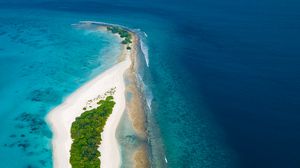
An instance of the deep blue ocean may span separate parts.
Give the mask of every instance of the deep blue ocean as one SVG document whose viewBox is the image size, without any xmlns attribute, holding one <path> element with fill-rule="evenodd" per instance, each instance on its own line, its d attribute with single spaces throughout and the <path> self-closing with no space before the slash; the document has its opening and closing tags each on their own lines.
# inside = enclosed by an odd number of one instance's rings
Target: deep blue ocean
<svg viewBox="0 0 300 168">
<path fill-rule="evenodd" d="M 1 119 L 0 146 L 0 168 L 52 167 L 51 154 L 51 132 L 44 120 L 45 115 L 54 107 L 60 104 L 64 98 L 85 82 L 115 63 L 119 46 L 110 35 L 89 31 L 76 29 L 70 25 L 86 19 L 123 25 L 146 33 L 146 42 L 144 47 L 148 49 L 149 67 L 145 67 L 148 73 L 143 79 L 151 93 L 151 110 L 149 114 L 151 124 L 157 128 L 150 131 L 150 140 L 154 146 L 161 146 L 159 151 L 152 150 L 153 159 L 166 157 L 168 167 L 177 168 L 283 168 L 300 168 L 300 79 L 300 2 L 295 0 L 247 0 L 241 1 L 233 0 L 161 1 L 157 0 L 149 1 L 144 0 L 106 1 L 95 0 L 87 1 L 57 1 L 47 0 L 22 1 L 12 0 L 8 1 L 0 0 L 0 115 Z"/>
</svg>

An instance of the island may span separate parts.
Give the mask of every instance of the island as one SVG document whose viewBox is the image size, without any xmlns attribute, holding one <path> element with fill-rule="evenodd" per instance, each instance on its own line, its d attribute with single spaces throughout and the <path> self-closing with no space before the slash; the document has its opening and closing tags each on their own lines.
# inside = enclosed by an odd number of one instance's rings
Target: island
<svg viewBox="0 0 300 168">
<path fill-rule="evenodd" d="M 56 168 L 78 168 L 85 167 L 94 168 L 105 167 L 116 168 L 121 166 L 122 159 L 119 144 L 116 135 L 116 131 L 124 111 L 129 111 L 133 126 L 143 140 L 142 141 L 147 142 L 145 123 L 145 117 L 143 111 L 141 96 L 138 90 L 137 81 L 135 73 L 137 70 L 137 58 L 138 36 L 132 31 L 121 26 L 103 23 L 88 21 L 81 21 L 80 23 L 73 25 L 77 28 L 87 28 L 94 26 L 97 31 L 102 31 L 116 35 L 115 37 L 119 39 L 121 47 L 121 53 L 118 60 L 120 61 L 79 88 L 69 96 L 63 103 L 52 110 L 48 115 L 46 120 L 53 132 L 52 144 L 53 154 L 53 166 Z M 133 155 L 133 167 L 149 167 L 148 154 L 144 143 Z M 127 101 L 125 94 L 131 92 L 133 101 Z M 126 79 L 131 84 L 125 84 Z"/>
</svg>

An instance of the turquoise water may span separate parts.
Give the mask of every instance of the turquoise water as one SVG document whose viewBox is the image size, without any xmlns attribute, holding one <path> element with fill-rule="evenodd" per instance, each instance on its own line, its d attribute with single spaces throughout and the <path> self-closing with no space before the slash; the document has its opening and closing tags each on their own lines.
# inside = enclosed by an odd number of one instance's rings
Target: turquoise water
<svg viewBox="0 0 300 168">
<path fill-rule="evenodd" d="M 7 153 L 1 166 L 8 167 L 24 167 L 28 166 L 35 167 L 51 167 L 51 132 L 43 119 L 50 110 L 61 102 L 66 96 L 95 75 L 114 63 L 118 51 L 119 43 L 113 40 L 110 36 L 85 30 L 74 29 L 71 25 L 81 20 L 93 20 L 123 25 L 139 32 L 143 41 L 141 45 L 140 58 L 141 67 L 139 77 L 141 88 L 145 93 L 145 105 L 148 117 L 149 145 L 151 149 L 150 155 L 153 167 L 180 167 L 187 165 L 186 161 L 178 158 L 191 158 L 191 165 L 201 165 L 213 167 L 219 165 L 228 166 L 231 160 L 229 151 L 223 140 L 222 134 L 218 130 L 210 116 L 200 105 L 201 126 L 195 121 L 191 121 L 184 108 L 189 100 L 185 98 L 177 79 L 177 73 L 167 64 L 173 56 L 168 54 L 171 47 L 175 53 L 177 50 L 171 46 L 179 41 L 172 41 L 176 34 L 175 24 L 161 17 L 144 13 L 128 13 L 119 9 L 106 10 L 105 6 L 94 6 L 102 12 L 95 13 L 84 8 L 73 8 L 65 4 L 61 6 L 57 3 L 38 6 L 39 10 L 34 7 L 19 7 L 15 9 L 2 9 L 1 18 L 5 24 L 1 27 L 1 40 L 8 46 L 2 48 L 1 63 L 1 75 L 5 81 L 1 82 L 1 91 L 3 95 L 7 95 L 3 101 L 5 105 L 1 107 L 1 115 L 5 115 L 5 122 L 1 126 L 6 130 L 1 132 L 1 152 Z M 200 110 L 198 106 L 189 105 L 187 108 Z M 192 131 L 197 131 L 195 135 L 202 134 L 201 138 L 192 136 Z M 178 117 L 188 116 L 181 123 Z M 6 80 L 7 72 L 13 74 Z M 17 153 L 21 156 L 17 158 L 12 157 Z"/>
<path fill-rule="evenodd" d="M 114 38 L 111 35 L 87 30 L 81 30 L 73 28 L 71 24 L 80 21 L 78 15 L 69 15 L 64 13 L 33 10 L 5 10 L 1 9 L 0 22 L 1 20 L 0 35 L 1 46 L 0 59 L 1 64 L 0 69 L 0 90 L 1 98 L 0 115 L 3 120 L 0 125 L 1 129 L 0 140 L 1 147 L 0 148 L 1 158 L 0 167 L 52 167 L 51 154 L 51 133 L 44 119 L 45 115 L 54 107 L 62 102 L 65 97 L 85 82 L 109 67 L 115 63 L 120 50 L 119 42 Z"/>
<path fill-rule="evenodd" d="M 241 1 L 229 0 L 194 0 L 188 1 L 172 0 L 135 1 L 129 0 L 120 1 L 96 0 L 88 1 L 74 0 L 50 1 L 36 0 L 25 2 L 21 0 L 0 0 L 0 82 L 1 104 L 0 109 L 1 125 L 0 144 L 1 160 L 0 167 L 26 167 L 29 163 L 33 166 L 40 167 L 44 164 L 51 166 L 51 151 L 49 145 L 51 134 L 43 119 L 47 112 L 62 101 L 64 97 L 73 91 L 95 74 L 114 62 L 111 38 L 86 31 L 73 29 L 70 24 L 83 20 L 92 20 L 120 24 L 146 33 L 143 49 L 149 53 L 144 55 L 143 66 L 140 76 L 146 90 L 149 137 L 149 144 L 152 150 L 153 168 L 163 161 L 169 167 L 206 167 L 211 168 L 234 167 L 251 168 L 255 167 L 290 168 L 299 168 L 300 134 L 299 98 L 300 86 L 299 60 L 300 28 L 300 3 L 293 0 L 247 0 Z M 113 59 L 106 63 L 108 57 Z"/>
</svg>

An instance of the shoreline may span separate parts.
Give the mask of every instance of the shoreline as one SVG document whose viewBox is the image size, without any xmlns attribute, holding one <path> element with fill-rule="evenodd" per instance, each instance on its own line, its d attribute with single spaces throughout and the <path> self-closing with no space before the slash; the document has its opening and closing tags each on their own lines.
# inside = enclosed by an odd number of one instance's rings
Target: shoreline
<svg viewBox="0 0 300 168">
<path fill-rule="evenodd" d="M 148 148 L 148 139 L 146 124 L 147 121 L 146 118 L 145 110 L 143 106 L 144 104 L 140 88 L 138 87 L 138 83 L 136 74 L 138 70 L 138 67 L 137 46 L 136 44 L 136 48 L 133 49 L 133 53 L 131 56 L 132 63 L 129 69 L 125 72 L 125 77 L 128 82 L 125 89 L 127 94 L 129 93 L 131 96 L 130 100 L 126 100 L 126 109 L 129 119 L 134 130 L 138 140 L 140 142 L 136 148 L 133 152 L 131 159 L 133 163 L 132 167 L 139 168 L 141 167 L 146 168 L 150 167 L 149 153 Z M 135 37 L 133 41 L 137 44 L 138 40 L 138 36 L 134 35 Z"/>
</svg>

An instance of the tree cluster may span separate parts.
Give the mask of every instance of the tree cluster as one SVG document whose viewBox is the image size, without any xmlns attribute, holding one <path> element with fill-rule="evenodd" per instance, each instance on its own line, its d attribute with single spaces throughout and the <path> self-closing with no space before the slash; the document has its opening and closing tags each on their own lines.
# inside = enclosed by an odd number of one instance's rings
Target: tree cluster
<svg viewBox="0 0 300 168">
<path fill-rule="evenodd" d="M 71 137 L 73 141 L 70 152 L 71 153 L 70 162 L 73 168 L 100 168 L 100 153 L 98 150 L 98 148 L 101 143 L 101 133 L 107 120 L 109 116 L 112 112 L 115 103 L 112 96 L 108 96 L 105 100 L 101 100 L 97 103 L 100 105 L 96 108 L 90 110 L 83 113 L 78 117 L 76 119 L 72 124 L 71 129 Z"/>
<path fill-rule="evenodd" d="M 122 44 L 128 44 L 132 43 L 132 37 L 130 33 L 122 28 L 115 26 L 111 27 L 113 26 L 109 26 L 108 25 L 107 30 L 112 32 L 114 34 L 118 33 L 121 38 L 124 38 L 122 42 Z"/>
</svg>

